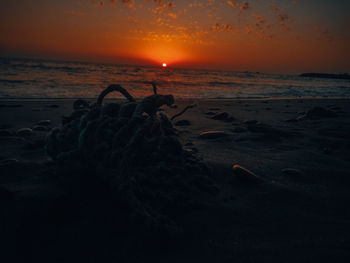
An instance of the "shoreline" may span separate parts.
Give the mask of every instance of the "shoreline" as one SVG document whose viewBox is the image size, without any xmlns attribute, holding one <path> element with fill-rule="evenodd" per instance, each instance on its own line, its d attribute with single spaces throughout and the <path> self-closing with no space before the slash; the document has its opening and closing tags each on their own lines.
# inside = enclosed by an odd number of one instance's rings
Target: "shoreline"
<svg viewBox="0 0 350 263">
<path fill-rule="evenodd" d="M 193 100 L 202 101 L 219 101 L 217 102 L 224 101 L 262 101 L 267 100 L 265 101 L 288 100 L 350 100 L 350 97 L 345 97 L 337 96 L 333 97 L 323 96 L 310 96 L 306 97 L 277 97 L 255 98 L 198 98 L 175 98 L 176 101 L 195 101 Z M 77 97 L 75 98 L 0 98 L 0 102 L 17 102 L 26 101 L 30 102 L 57 101 L 73 101 L 78 99 L 91 100 L 96 100 L 96 98 L 89 98 Z M 121 97 L 117 98 L 108 98 L 108 97 L 104 99 L 107 101 L 122 101 L 125 99 Z M 142 100 L 142 98 L 135 97 L 136 100 Z"/>
</svg>

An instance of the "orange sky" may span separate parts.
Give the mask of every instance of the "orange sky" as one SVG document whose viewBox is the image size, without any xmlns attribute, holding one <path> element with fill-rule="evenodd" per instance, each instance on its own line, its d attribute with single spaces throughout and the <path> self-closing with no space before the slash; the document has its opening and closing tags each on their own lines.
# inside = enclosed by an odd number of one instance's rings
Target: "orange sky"
<svg viewBox="0 0 350 263">
<path fill-rule="evenodd" d="M 116 63 L 151 64 L 159 65 L 164 61 L 170 66 L 191 67 L 294 73 L 309 71 L 328 72 L 350 72 L 350 53 L 347 49 L 350 45 L 349 20 L 347 12 L 350 6 L 349 1 L 338 0 L 336 5 L 327 0 L 281 1 L 253 1 L 231 1 L 205 0 L 201 1 L 129 0 L 90 0 L 70 1 L 18 0 L 6 1 L 0 0 L 0 56 L 32 57 L 109 62 Z"/>
</svg>

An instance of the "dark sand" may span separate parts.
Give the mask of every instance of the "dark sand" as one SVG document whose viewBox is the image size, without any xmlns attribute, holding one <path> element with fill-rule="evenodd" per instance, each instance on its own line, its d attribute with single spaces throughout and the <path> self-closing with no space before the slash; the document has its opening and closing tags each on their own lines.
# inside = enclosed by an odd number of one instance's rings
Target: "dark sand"
<svg viewBox="0 0 350 263">
<path fill-rule="evenodd" d="M 175 120 L 190 120 L 190 126 L 177 126 L 182 141 L 186 148 L 196 151 L 210 165 L 214 177 L 222 191 L 213 203 L 186 214 L 178 215 L 177 222 L 184 226 L 185 236 L 176 241 L 164 238 L 156 242 L 150 237 L 139 238 L 140 234 L 125 229 L 123 220 L 118 216 L 118 207 L 106 200 L 101 200 L 97 197 L 78 201 L 68 200 L 60 189 L 59 179 L 52 174 L 52 165 L 42 146 L 47 131 L 36 131 L 31 136 L 23 137 L 13 136 L 16 130 L 27 127 L 32 128 L 41 120 L 52 120 L 52 127 L 60 125 L 61 115 L 69 115 L 72 111 L 72 101 L 0 101 L 0 262 L 222 262 L 350 262 L 350 101 L 343 99 L 293 99 L 289 100 L 245 100 L 197 101 L 198 106 Z M 234 175 L 232 167 L 235 163 L 244 166 L 261 178 L 261 183 L 246 182 Z M 316 105 L 337 112 L 337 117 L 296 119 Z M 199 139 L 201 131 L 224 131 L 228 136 L 216 139 Z M 227 112 L 232 118 L 226 121 L 212 119 L 213 114 Z M 192 102 L 180 100 L 178 109 L 165 109 L 170 116 Z"/>
</svg>

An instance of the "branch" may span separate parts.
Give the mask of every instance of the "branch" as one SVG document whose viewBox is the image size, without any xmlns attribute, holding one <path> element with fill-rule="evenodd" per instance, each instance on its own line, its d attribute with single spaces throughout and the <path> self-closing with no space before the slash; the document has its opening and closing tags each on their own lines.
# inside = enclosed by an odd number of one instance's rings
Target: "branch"
<svg viewBox="0 0 350 263">
<path fill-rule="evenodd" d="M 105 96 L 114 91 L 118 91 L 127 99 L 131 102 L 135 102 L 135 99 L 129 94 L 127 90 L 123 88 L 118 84 L 112 84 L 114 85 L 110 85 L 109 87 L 102 91 L 97 100 L 97 105 L 100 106 L 102 105 L 103 100 Z"/>
<path fill-rule="evenodd" d="M 182 115 L 189 109 L 196 107 L 196 104 L 191 104 L 193 105 L 190 105 L 184 108 L 182 111 L 177 114 L 176 113 L 173 117 L 172 116 L 170 120 L 172 121 L 176 118 Z"/>
</svg>

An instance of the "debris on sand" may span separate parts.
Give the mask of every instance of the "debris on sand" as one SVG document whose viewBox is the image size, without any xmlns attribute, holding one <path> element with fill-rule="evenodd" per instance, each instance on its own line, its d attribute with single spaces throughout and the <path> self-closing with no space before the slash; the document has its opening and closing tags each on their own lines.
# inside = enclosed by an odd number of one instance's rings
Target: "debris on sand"
<svg viewBox="0 0 350 263">
<path fill-rule="evenodd" d="M 75 177 L 79 188 L 85 180 L 85 186 L 90 179 L 89 191 L 99 191 L 110 196 L 114 200 L 123 207 L 124 211 L 131 221 L 152 230 L 163 230 L 168 233 L 181 233 L 181 228 L 173 220 L 176 214 L 190 207 L 192 203 L 197 203 L 196 199 L 204 194 L 208 194 L 208 198 L 216 192 L 213 181 L 208 179 L 210 175 L 206 165 L 195 156 L 194 151 L 187 151 L 183 148 L 172 122 L 163 111 L 158 110 L 162 105 L 171 106 L 174 102 L 174 96 L 157 94 L 155 85 L 153 85 L 155 94 L 137 102 L 121 85 L 111 85 L 100 94 L 96 103 L 91 104 L 83 100 L 75 101 L 74 106 L 74 112 L 68 117 L 64 117 L 61 126 L 52 130 L 48 137 L 46 146 L 48 154 L 58 165 L 66 177 Z M 122 104 L 112 103 L 103 105 L 103 100 L 105 96 L 114 91 L 120 92 L 128 101 Z M 171 118 L 172 120 L 181 115 L 188 109 L 194 106 L 189 106 Z"/>
<path fill-rule="evenodd" d="M 240 165 L 236 164 L 237 165 L 233 165 L 232 170 L 233 168 L 233 172 L 238 180 L 241 182 L 245 183 L 254 184 L 261 183 L 262 181 L 263 180 L 254 173 Z"/>
<path fill-rule="evenodd" d="M 16 132 L 16 135 L 22 137 L 29 136 L 33 134 L 33 130 L 30 128 L 21 128 L 22 129 L 18 129 Z"/>
<path fill-rule="evenodd" d="M 337 114 L 332 110 L 321 107 L 313 107 L 306 113 L 305 118 L 312 119 L 314 119 L 331 118 L 337 117 Z"/>
</svg>

